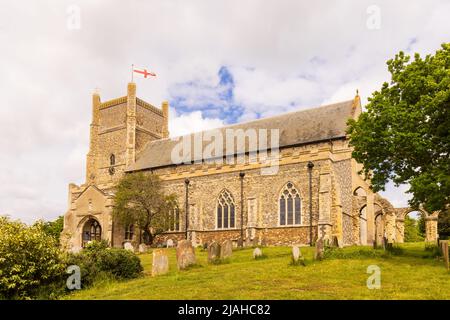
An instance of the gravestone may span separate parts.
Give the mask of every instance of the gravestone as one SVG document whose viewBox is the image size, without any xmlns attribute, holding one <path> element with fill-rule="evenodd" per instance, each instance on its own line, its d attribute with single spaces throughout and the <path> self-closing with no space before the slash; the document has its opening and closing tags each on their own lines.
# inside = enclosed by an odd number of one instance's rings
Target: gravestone
<svg viewBox="0 0 450 320">
<path fill-rule="evenodd" d="M 190 240 L 182 240 L 177 243 L 178 244 L 176 252 L 177 260 L 177 266 L 179 270 L 181 270 L 185 269 L 191 265 L 195 264 L 196 260 L 195 251 Z"/>
<path fill-rule="evenodd" d="M 149 250 L 148 249 L 147 245 L 142 243 L 141 245 L 140 243 L 138 249 L 139 253 L 145 253 Z"/>
<path fill-rule="evenodd" d="M 155 249 L 153 251 L 152 272 L 152 276 L 155 276 L 164 274 L 168 273 L 169 269 L 169 263 L 167 253 L 162 249 Z"/>
<path fill-rule="evenodd" d="M 254 249 L 253 254 L 253 258 L 256 259 L 261 258 L 262 256 L 262 251 L 261 249 L 257 247 L 257 248 Z"/>
<path fill-rule="evenodd" d="M 339 247 L 339 238 L 338 240 L 337 236 L 333 236 L 332 239 L 332 241 L 331 246 L 337 248 Z"/>
<path fill-rule="evenodd" d="M 324 246 L 323 239 L 319 239 L 316 243 L 316 245 L 314 257 L 315 260 L 322 260 L 324 257 Z"/>
<path fill-rule="evenodd" d="M 170 248 L 174 246 L 174 243 L 172 239 L 168 239 L 166 244 L 168 249 L 169 248 Z"/>
<path fill-rule="evenodd" d="M 226 259 L 232 256 L 232 249 L 233 245 L 231 240 L 226 240 L 221 244 L 220 249 L 220 258 L 222 259 Z"/>
<path fill-rule="evenodd" d="M 124 243 L 124 249 L 130 251 L 134 252 L 134 247 L 131 243 L 131 242 L 128 241 Z"/>
<path fill-rule="evenodd" d="M 449 241 L 447 240 L 441 240 L 440 245 L 441 243 L 441 248 L 444 260 L 447 269 L 448 271 L 450 267 L 449 262 Z"/>
<path fill-rule="evenodd" d="M 208 261 L 209 263 L 213 263 L 217 261 L 220 257 L 221 248 L 219 244 L 216 242 L 214 241 L 210 243 L 207 249 L 208 251 Z"/>
<path fill-rule="evenodd" d="M 292 249 L 292 261 L 294 265 L 299 265 L 297 264 L 304 265 L 305 265 L 304 258 L 301 253 L 300 248 L 297 246 L 293 246 Z"/>
</svg>

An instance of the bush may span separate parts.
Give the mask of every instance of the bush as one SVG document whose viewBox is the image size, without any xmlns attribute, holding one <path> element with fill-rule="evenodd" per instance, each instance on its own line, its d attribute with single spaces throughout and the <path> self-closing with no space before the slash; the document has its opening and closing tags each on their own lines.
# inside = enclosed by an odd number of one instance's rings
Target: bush
<svg viewBox="0 0 450 320">
<path fill-rule="evenodd" d="M 143 270 L 140 260 L 135 254 L 124 249 L 109 248 L 107 242 L 103 241 L 92 241 L 82 252 L 75 254 L 68 254 L 66 258 L 66 265 L 76 265 L 80 266 L 82 287 L 87 287 L 98 281 L 106 279 L 115 279 L 117 280 L 135 278 L 139 276 Z"/>
<path fill-rule="evenodd" d="M 55 298 L 63 288 L 64 279 L 65 274 L 64 265 L 61 260 L 61 255 L 55 238 L 49 235 L 44 232 L 42 223 L 37 223 L 30 227 L 18 221 L 11 221 L 5 217 L 0 217 L 0 298 L 5 299 L 10 299 Z"/>
</svg>

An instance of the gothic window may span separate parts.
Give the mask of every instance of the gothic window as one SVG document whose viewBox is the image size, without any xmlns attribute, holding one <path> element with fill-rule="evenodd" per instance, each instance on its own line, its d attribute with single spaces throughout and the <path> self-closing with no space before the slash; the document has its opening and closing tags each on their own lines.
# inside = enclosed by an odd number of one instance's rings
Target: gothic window
<svg viewBox="0 0 450 320">
<path fill-rule="evenodd" d="M 101 228 L 98 222 L 96 221 L 94 221 L 91 226 L 90 233 L 90 239 L 93 240 L 100 241 L 101 239 Z"/>
<path fill-rule="evenodd" d="M 169 213 L 167 230 L 170 231 L 180 231 L 180 212 L 179 208 L 175 208 Z"/>
<path fill-rule="evenodd" d="M 116 155 L 112 154 L 110 156 L 110 166 L 114 166 L 115 164 L 115 156 Z"/>
<path fill-rule="evenodd" d="M 131 224 L 127 226 L 125 230 L 125 240 L 133 240 L 134 234 L 134 226 L 135 225 Z"/>
<path fill-rule="evenodd" d="M 99 241 L 101 240 L 101 227 L 99 223 L 94 219 L 90 219 L 84 224 L 82 234 L 82 246 L 85 247 L 87 243 L 94 240 Z"/>
<path fill-rule="evenodd" d="M 234 200 L 231 194 L 228 190 L 223 190 L 220 194 L 218 199 L 217 206 L 217 229 L 231 228 L 235 228 L 235 205 Z"/>
<path fill-rule="evenodd" d="M 115 173 L 115 169 L 114 167 L 116 160 L 115 161 L 115 156 L 116 155 L 112 154 L 110 156 L 110 166 L 108 170 L 110 175 L 113 175 Z"/>
<path fill-rule="evenodd" d="M 279 202 L 279 222 L 281 226 L 288 225 L 297 225 L 301 224 L 301 199 L 299 193 L 291 182 L 288 182 L 282 190 L 280 195 Z"/>
</svg>

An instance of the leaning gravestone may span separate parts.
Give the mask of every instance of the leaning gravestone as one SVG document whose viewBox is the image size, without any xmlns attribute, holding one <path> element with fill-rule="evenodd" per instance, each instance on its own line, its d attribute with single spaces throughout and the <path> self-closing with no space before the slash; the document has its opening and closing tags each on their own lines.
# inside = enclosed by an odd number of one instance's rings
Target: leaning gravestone
<svg viewBox="0 0 450 320">
<path fill-rule="evenodd" d="M 124 245 L 124 249 L 130 251 L 134 252 L 134 246 L 130 243 L 132 242 L 125 242 Z"/>
<path fill-rule="evenodd" d="M 141 245 L 140 243 L 138 249 L 139 253 L 145 253 L 149 250 L 148 249 L 147 245 L 142 243 Z"/>
<path fill-rule="evenodd" d="M 314 257 L 315 260 L 322 260 L 324 257 L 324 244 L 322 239 L 319 239 L 316 243 L 316 245 Z"/>
<path fill-rule="evenodd" d="M 262 256 L 262 250 L 259 248 L 255 248 L 253 252 L 253 258 L 256 259 L 261 258 Z"/>
<path fill-rule="evenodd" d="M 210 243 L 207 249 L 208 251 L 208 262 L 211 263 L 217 262 L 220 257 L 221 248 L 220 245 L 216 242 L 214 241 Z"/>
<path fill-rule="evenodd" d="M 173 247 L 174 245 L 174 243 L 172 239 L 168 239 L 166 244 L 167 246 L 167 248 Z"/>
<path fill-rule="evenodd" d="M 169 264 L 168 257 L 166 253 L 163 249 L 155 249 L 153 251 L 152 272 L 152 276 L 155 276 L 164 274 L 168 273 L 169 269 Z"/>
<path fill-rule="evenodd" d="M 190 240 L 182 240 L 177 243 L 178 244 L 176 252 L 177 260 L 177 265 L 179 270 L 182 270 L 196 263 L 196 260 L 195 251 Z"/>
<path fill-rule="evenodd" d="M 226 259 L 232 256 L 232 249 L 233 245 L 231 240 L 226 240 L 221 244 L 220 249 L 220 258 L 222 259 Z"/>
</svg>

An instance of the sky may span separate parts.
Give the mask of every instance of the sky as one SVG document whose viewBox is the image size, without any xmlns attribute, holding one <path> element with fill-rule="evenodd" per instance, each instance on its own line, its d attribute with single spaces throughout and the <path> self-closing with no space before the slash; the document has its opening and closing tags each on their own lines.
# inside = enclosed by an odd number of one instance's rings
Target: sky
<svg viewBox="0 0 450 320">
<path fill-rule="evenodd" d="M 31 223 L 38 219 L 52 220 L 67 210 L 68 183 L 84 183 L 91 114 L 91 94 L 98 89 L 103 101 L 125 95 L 131 75 L 130 64 L 146 67 L 157 74 L 156 78 L 135 80 L 139 97 L 158 107 L 164 99 L 170 102 L 170 131 L 173 136 L 345 100 L 352 99 L 358 89 L 364 105 L 370 95 L 389 79 L 385 62 L 401 50 L 407 53 L 431 54 L 450 39 L 450 1 L 400 1 L 355 0 L 331 1 L 270 0 L 184 1 L 103 0 L 91 1 L 22 1 L 0 0 L 0 198 L 0 214 Z M 396 187 L 389 185 L 383 195 L 398 207 L 407 205 L 407 186 Z"/>
</svg>

